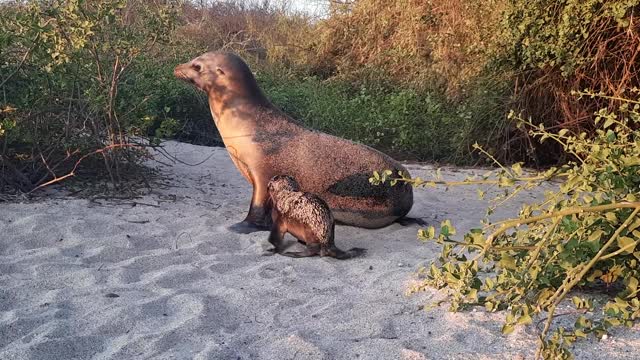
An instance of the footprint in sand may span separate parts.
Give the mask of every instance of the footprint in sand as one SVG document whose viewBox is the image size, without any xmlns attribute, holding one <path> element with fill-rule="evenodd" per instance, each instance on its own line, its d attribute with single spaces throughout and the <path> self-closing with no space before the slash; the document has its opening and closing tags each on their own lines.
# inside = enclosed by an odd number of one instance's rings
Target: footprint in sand
<svg viewBox="0 0 640 360">
<path fill-rule="evenodd" d="M 301 317 L 308 317 L 310 312 L 307 305 L 306 307 L 307 302 L 299 299 L 288 299 L 278 302 L 277 307 L 273 311 L 275 312 L 273 316 L 274 322 L 278 328 L 288 328 L 296 325 L 300 323 L 301 314 L 305 314 Z"/>
<path fill-rule="evenodd" d="M 238 269 L 238 265 L 236 264 L 231 263 L 227 262 L 218 262 L 213 264 L 208 267 L 208 270 L 215 274 L 226 274 Z"/>
<path fill-rule="evenodd" d="M 262 278 L 267 279 L 272 279 L 278 277 L 288 276 L 292 269 L 291 265 L 284 263 L 273 263 L 260 266 L 258 271 L 258 275 Z"/>
<path fill-rule="evenodd" d="M 159 286 L 166 289 L 177 289 L 193 287 L 192 283 L 209 278 L 205 270 L 195 269 L 189 265 L 181 265 L 185 268 L 179 268 L 176 266 L 156 278 L 154 283 Z"/>
</svg>

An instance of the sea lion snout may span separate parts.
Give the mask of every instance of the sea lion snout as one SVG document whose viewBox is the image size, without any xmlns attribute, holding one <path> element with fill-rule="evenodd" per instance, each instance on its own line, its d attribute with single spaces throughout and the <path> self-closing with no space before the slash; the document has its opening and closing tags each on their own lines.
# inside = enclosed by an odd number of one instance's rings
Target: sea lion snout
<svg viewBox="0 0 640 360">
<path fill-rule="evenodd" d="M 192 67 L 192 63 L 190 61 L 189 63 L 185 63 L 177 65 L 174 69 L 173 73 L 176 78 L 196 85 L 195 77 L 197 74 Z"/>
<path fill-rule="evenodd" d="M 174 69 L 174 76 L 178 79 L 190 83 L 200 90 L 207 92 L 209 87 L 217 81 L 216 76 L 212 76 L 210 71 L 211 65 L 209 60 L 201 56 L 182 64 L 177 65 Z"/>
</svg>

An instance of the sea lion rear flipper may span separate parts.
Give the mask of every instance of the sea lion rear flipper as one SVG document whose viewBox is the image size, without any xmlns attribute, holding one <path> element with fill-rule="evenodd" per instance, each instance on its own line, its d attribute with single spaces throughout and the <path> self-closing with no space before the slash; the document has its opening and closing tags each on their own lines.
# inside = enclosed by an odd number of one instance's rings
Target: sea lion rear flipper
<svg viewBox="0 0 640 360">
<path fill-rule="evenodd" d="M 282 252 L 281 255 L 297 258 L 307 257 L 311 257 L 321 255 L 320 247 L 316 244 L 311 244 L 313 245 L 308 245 L 303 251 L 295 252 Z"/>
<path fill-rule="evenodd" d="M 407 216 L 399 218 L 395 221 L 402 226 L 408 226 L 414 224 L 416 224 L 420 226 L 426 226 L 429 224 L 421 218 L 419 218 L 405 217 Z"/>
<path fill-rule="evenodd" d="M 295 258 L 309 257 L 318 256 L 319 252 L 307 249 L 306 250 L 298 252 L 285 252 L 281 253 L 282 255 Z"/>
<path fill-rule="evenodd" d="M 362 248 L 353 248 L 347 251 L 343 251 L 336 247 L 334 247 L 328 250 L 322 255 L 332 257 L 339 260 L 345 260 L 364 255 L 367 250 Z"/>
</svg>

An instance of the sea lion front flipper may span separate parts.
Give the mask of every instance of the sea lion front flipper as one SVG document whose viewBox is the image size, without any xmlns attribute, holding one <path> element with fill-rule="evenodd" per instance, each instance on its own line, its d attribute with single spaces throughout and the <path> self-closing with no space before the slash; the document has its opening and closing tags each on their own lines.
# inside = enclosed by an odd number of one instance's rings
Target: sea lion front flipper
<svg viewBox="0 0 640 360">
<path fill-rule="evenodd" d="M 236 233 L 245 234 L 261 231 L 265 231 L 270 229 L 272 223 L 270 214 L 271 212 L 271 204 L 268 198 L 268 194 L 264 188 L 266 187 L 253 180 L 252 174 L 249 174 L 252 183 L 254 187 L 249 211 L 245 219 L 241 222 L 234 224 L 229 227 L 229 230 Z"/>
<path fill-rule="evenodd" d="M 281 253 L 286 249 L 283 245 L 284 234 L 286 229 L 283 229 L 281 224 L 278 222 L 274 222 L 271 227 L 271 231 L 268 240 L 274 247 L 271 251 L 275 253 Z"/>
</svg>

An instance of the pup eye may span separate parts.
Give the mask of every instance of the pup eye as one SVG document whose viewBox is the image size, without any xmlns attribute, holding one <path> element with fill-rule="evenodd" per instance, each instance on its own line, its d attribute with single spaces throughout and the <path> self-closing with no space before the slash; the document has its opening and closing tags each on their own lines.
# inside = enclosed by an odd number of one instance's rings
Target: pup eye
<svg viewBox="0 0 640 360">
<path fill-rule="evenodd" d="M 199 64 L 192 64 L 193 69 L 198 72 L 202 71 L 201 70 L 201 65 Z"/>
</svg>

